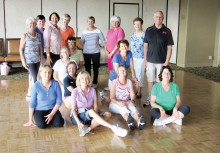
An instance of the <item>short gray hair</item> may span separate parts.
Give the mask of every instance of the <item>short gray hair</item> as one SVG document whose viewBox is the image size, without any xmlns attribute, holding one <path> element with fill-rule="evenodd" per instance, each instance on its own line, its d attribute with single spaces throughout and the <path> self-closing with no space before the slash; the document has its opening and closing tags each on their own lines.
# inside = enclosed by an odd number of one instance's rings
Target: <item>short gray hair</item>
<svg viewBox="0 0 220 153">
<path fill-rule="evenodd" d="M 112 21 L 116 21 L 120 23 L 119 24 L 121 23 L 121 18 L 118 16 L 112 16 L 110 20 L 112 23 Z"/>
<path fill-rule="evenodd" d="M 35 23 L 37 22 L 35 18 L 34 17 L 30 17 L 26 19 L 26 25 L 27 25 L 32 22 Z"/>
</svg>

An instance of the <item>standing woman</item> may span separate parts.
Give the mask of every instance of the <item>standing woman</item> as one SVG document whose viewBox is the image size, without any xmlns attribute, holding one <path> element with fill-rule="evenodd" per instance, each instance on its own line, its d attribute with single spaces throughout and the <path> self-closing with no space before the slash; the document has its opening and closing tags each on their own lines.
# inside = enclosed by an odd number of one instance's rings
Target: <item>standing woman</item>
<svg viewBox="0 0 220 153">
<path fill-rule="evenodd" d="M 41 40 L 40 35 L 35 32 L 34 30 L 36 27 L 36 19 L 32 17 L 29 17 L 26 21 L 27 29 L 28 29 L 27 33 L 23 34 L 20 41 L 20 46 L 19 48 L 21 61 L 24 68 L 28 70 L 32 79 L 32 81 L 28 83 L 30 83 L 32 84 L 37 81 L 37 77 L 40 64 L 42 61 L 42 55 Z M 28 91 L 27 96 L 30 96 L 30 89 L 29 92 Z M 33 85 L 28 85 L 31 86 Z"/>
<path fill-rule="evenodd" d="M 62 127 L 64 124 L 64 120 L 59 110 L 60 107 L 62 103 L 62 99 L 61 90 L 59 85 L 57 81 L 53 80 L 51 80 L 52 69 L 51 69 L 50 65 L 41 65 L 39 72 L 40 71 L 41 80 L 38 80 L 33 86 L 30 103 L 29 110 L 29 121 L 23 125 L 26 126 L 35 126 L 35 124 L 36 123 L 37 126 L 42 129 L 47 127 L 51 125 L 55 127 Z M 33 118 L 36 122 L 34 123 Z"/>
<path fill-rule="evenodd" d="M 62 36 L 61 36 L 57 23 L 58 23 L 60 19 L 59 15 L 55 12 L 53 12 L 49 17 L 50 24 L 49 26 L 45 28 L 44 33 L 44 39 L 45 51 L 44 51 L 46 54 L 46 63 L 51 65 L 52 68 L 56 61 L 60 59 L 60 49 Z"/>
<path fill-rule="evenodd" d="M 95 22 L 95 18 L 92 16 L 91 16 L 87 18 L 88 27 L 83 31 L 81 39 L 81 43 L 83 46 L 83 53 L 85 64 L 85 68 L 87 72 L 91 75 L 91 60 L 93 64 L 93 87 L 96 88 L 98 83 L 98 78 L 100 62 L 100 46 L 103 47 L 104 45 L 105 39 L 102 33 L 98 28 L 94 26 Z M 100 39 L 101 43 L 100 45 L 99 41 Z"/>
<path fill-rule="evenodd" d="M 134 67 L 136 74 L 136 76 L 139 82 L 140 87 L 139 88 L 137 92 L 136 98 L 140 98 L 142 97 L 141 93 L 144 81 L 144 70 L 145 72 L 144 65 L 144 38 L 145 34 L 143 30 L 142 31 L 143 20 L 140 18 L 138 17 L 134 19 L 133 22 L 135 30 L 135 32 L 131 35 L 130 39 L 131 47 L 132 56 L 133 54 Z"/>
<path fill-rule="evenodd" d="M 107 54 L 108 69 L 110 73 L 112 72 L 113 68 L 113 62 L 112 64 L 113 55 L 117 53 L 119 51 L 117 45 L 118 41 L 123 39 L 125 38 L 125 34 L 123 29 L 120 26 L 121 22 L 121 18 L 118 16 L 114 16 L 112 17 L 111 17 L 110 21 L 112 25 L 112 28 L 108 30 L 106 38 L 105 48 L 106 56 Z"/>
</svg>

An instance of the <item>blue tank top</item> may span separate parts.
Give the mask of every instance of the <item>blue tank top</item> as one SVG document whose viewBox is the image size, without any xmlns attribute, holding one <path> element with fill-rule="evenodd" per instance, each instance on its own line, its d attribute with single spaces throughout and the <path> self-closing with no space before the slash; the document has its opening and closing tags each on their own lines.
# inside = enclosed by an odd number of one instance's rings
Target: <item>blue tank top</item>
<svg viewBox="0 0 220 153">
<path fill-rule="evenodd" d="M 27 64 L 36 63 L 40 62 L 40 58 L 39 45 L 41 45 L 41 39 L 38 33 L 36 33 L 36 37 L 31 36 L 30 34 L 26 33 L 26 40 L 24 50 L 24 54 L 25 60 Z"/>
</svg>

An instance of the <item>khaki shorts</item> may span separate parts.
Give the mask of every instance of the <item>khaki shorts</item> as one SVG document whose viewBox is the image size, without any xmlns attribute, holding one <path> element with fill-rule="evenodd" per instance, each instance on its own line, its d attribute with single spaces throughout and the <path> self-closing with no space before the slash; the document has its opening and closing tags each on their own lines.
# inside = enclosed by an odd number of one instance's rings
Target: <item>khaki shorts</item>
<svg viewBox="0 0 220 153">
<path fill-rule="evenodd" d="M 165 65 L 163 64 L 148 63 L 150 62 L 147 63 L 146 73 L 148 82 L 156 82 L 154 81 L 159 82 L 159 80 L 158 76 L 162 67 Z"/>
</svg>

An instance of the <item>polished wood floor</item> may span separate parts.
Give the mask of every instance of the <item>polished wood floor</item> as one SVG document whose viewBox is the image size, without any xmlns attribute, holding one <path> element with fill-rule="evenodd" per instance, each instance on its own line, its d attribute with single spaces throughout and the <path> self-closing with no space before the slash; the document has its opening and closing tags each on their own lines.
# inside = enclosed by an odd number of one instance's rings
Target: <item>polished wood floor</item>
<svg viewBox="0 0 220 153">
<path fill-rule="evenodd" d="M 76 126 L 71 125 L 69 118 L 69 112 L 63 105 L 61 108 L 62 115 L 68 120 L 65 128 L 50 128 L 43 130 L 37 128 L 27 127 L 23 127 L 23 123 L 27 122 L 28 118 L 28 103 L 25 99 L 28 84 L 28 80 L 11 80 L 9 81 L 1 80 L 0 93 L 0 153 L 15 152 L 23 153 L 30 152 L 45 152 L 68 153 L 72 152 L 85 153 L 106 153 L 110 152 L 131 153 L 153 152 L 160 153 L 178 152 L 176 153 L 186 152 L 195 153 L 200 152 L 205 153 L 220 152 L 220 84 L 213 82 L 183 71 L 175 71 L 175 81 L 179 84 L 182 96 L 183 103 L 191 107 L 191 112 L 184 120 L 183 126 L 178 126 L 173 124 L 163 127 L 153 127 L 151 121 L 150 122 L 149 108 L 143 108 L 142 104 L 145 98 L 146 93 L 141 100 L 138 100 L 138 107 L 140 110 L 148 119 L 147 127 L 143 130 L 137 130 L 130 132 L 128 136 L 124 138 L 120 138 L 116 136 L 107 128 L 100 126 L 91 133 L 84 137 L 80 137 Z M 119 115 L 114 115 L 110 121 L 112 123 L 127 128 L 126 124 Z M 99 83 L 98 92 L 107 85 L 107 75 L 103 75 L 99 77 Z M 101 110 L 107 110 L 108 102 L 99 103 Z M 146 92 L 146 88 L 144 88 L 144 93 Z"/>
</svg>

